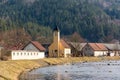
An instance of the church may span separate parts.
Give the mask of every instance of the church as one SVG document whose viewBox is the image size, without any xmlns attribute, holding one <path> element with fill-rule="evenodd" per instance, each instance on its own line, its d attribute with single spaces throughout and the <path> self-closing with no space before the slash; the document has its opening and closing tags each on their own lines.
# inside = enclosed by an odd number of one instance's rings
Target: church
<svg viewBox="0 0 120 80">
<path fill-rule="evenodd" d="M 60 57 L 70 57 L 71 55 L 71 49 L 69 45 L 62 39 L 60 39 L 60 31 L 57 26 L 56 26 L 53 31 L 53 41 L 51 45 L 50 45 L 48 49 L 49 49 L 49 57 L 59 58 Z"/>
</svg>

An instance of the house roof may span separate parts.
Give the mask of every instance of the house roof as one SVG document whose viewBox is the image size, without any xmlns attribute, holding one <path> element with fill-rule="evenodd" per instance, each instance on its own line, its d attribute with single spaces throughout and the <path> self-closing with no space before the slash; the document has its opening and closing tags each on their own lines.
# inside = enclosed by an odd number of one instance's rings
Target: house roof
<svg viewBox="0 0 120 80">
<path fill-rule="evenodd" d="M 60 39 L 61 44 L 66 48 L 70 48 L 70 46 L 62 39 Z"/>
<path fill-rule="evenodd" d="M 78 50 L 79 51 L 83 50 L 82 49 L 87 43 L 74 42 L 69 42 L 69 45 L 74 48 Z"/>
<path fill-rule="evenodd" d="M 110 40 L 110 43 L 115 44 L 119 44 L 119 40 L 115 39 L 114 38 L 111 42 Z"/>
<path fill-rule="evenodd" d="M 35 41 L 31 41 L 31 42 L 35 47 L 41 51 L 45 51 L 46 50 L 39 42 Z"/>
<path fill-rule="evenodd" d="M 18 43 L 13 46 L 8 48 L 7 46 L 6 49 L 15 50 L 19 50 L 23 49 L 24 45 L 22 43 Z"/>
<path fill-rule="evenodd" d="M 105 44 L 99 43 L 88 43 L 88 44 L 93 50 L 98 51 L 103 51 L 108 49 L 103 45 Z"/>
<path fill-rule="evenodd" d="M 120 50 L 120 44 L 114 44 L 104 43 L 104 44 L 106 47 L 107 48 L 110 50 Z"/>
</svg>

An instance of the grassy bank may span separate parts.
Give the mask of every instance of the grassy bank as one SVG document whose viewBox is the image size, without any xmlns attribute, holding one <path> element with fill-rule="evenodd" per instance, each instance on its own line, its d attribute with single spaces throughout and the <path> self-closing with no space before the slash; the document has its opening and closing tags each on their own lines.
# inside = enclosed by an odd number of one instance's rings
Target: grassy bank
<svg viewBox="0 0 120 80">
<path fill-rule="evenodd" d="M 67 63 L 80 62 L 89 62 L 94 61 L 109 60 L 120 60 L 120 57 L 77 57 L 73 58 L 48 58 L 37 60 L 28 60 L 14 61 L 1 61 L 0 64 L 0 80 L 17 80 L 19 75 L 23 72 L 23 71 L 32 69 L 45 66 L 54 65 Z"/>
</svg>

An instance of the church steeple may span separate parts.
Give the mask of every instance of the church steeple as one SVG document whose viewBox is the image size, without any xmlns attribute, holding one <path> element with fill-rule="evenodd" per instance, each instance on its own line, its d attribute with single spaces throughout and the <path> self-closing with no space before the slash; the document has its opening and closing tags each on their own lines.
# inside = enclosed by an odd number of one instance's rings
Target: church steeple
<svg viewBox="0 0 120 80">
<path fill-rule="evenodd" d="M 55 45 L 55 46 L 54 50 L 57 57 L 59 57 L 59 49 L 60 37 L 60 31 L 58 27 L 56 25 L 55 28 L 53 30 L 53 42 Z"/>
<path fill-rule="evenodd" d="M 59 30 L 58 26 L 54 26 L 56 27 L 52 30 L 55 31 L 59 31 Z"/>
<path fill-rule="evenodd" d="M 57 42 L 58 43 L 60 39 L 60 31 L 58 27 L 56 25 L 55 28 L 54 27 L 53 32 L 54 42 Z"/>
</svg>

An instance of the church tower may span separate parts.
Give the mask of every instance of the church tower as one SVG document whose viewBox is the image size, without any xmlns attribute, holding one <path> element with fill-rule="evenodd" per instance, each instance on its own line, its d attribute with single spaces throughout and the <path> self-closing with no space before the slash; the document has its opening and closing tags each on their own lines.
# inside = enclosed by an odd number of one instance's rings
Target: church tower
<svg viewBox="0 0 120 80">
<path fill-rule="evenodd" d="M 66 45 L 68 44 L 62 39 L 60 39 L 60 31 L 58 27 L 56 26 L 53 30 L 53 41 L 48 48 L 49 50 L 49 55 L 47 56 L 56 58 L 61 57 L 66 57 L 70 55 L 71 55 L 71 50 L 69 46 L 70 45 Z"/>
<path fill-rule="evenodd" d="M 53 31 L 53 42 L 58 43 L 60 40 L 60 32 L 57 26 L 56 26 Z"/>
<path fill-rule="evenodd" d="M 56 47 L 54 51 L 58 58 L 59 56 L 59 49 L 60 37 L 60 31 L 58 27 L 56 26 L 53 31 L 53 41 L 56 45 Z"/>
</svg>

